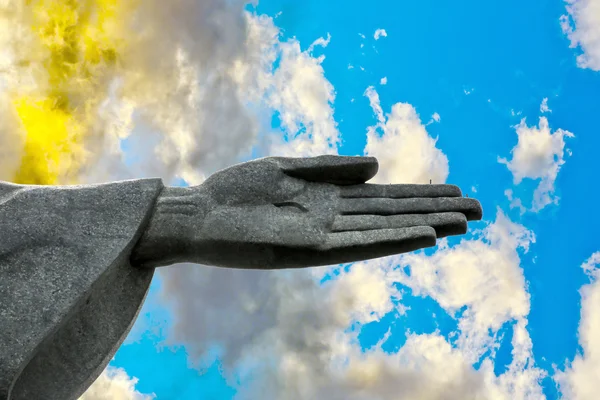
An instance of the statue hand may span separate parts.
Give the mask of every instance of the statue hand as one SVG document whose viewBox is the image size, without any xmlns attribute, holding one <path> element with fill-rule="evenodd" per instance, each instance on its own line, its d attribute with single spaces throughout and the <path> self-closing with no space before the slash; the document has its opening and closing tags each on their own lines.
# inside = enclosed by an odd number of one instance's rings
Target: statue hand
<svg viewBox="0 0 600 400">
<path fill-rule="evenodd" d="M 159 211 L 181 219 L 178 224 L 181 240 L 171 247 L 171 252 L 180 253 L 179 259 L 173 253 L 168 263 L 186 261 L 231 268 L 276 269 L 329 265 L 364 260 L 406 252 L 435 245 L 436 237 L 463 234 L 467 231 L 467 220 L 479 220 L 483 215 L 478 200 L 461 197 L 460 188 L 452 185 L 416 185 L 400 184 L 388 185 L 366 184 L 376 173 L 378 168 L 377 159 L 370 157 L 327 156 L 308 158 L 292 158 L 270 157 L 239 164 L 215 173 L 198 187 L 180 188 L 182 195 L 158 200 Z"/>
</svg>

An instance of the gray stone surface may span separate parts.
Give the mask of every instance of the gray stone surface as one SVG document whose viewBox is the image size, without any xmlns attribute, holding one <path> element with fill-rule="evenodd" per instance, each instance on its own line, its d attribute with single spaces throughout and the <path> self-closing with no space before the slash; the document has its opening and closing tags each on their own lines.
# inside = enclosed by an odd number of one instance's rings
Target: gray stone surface
<svg viewBox="0 0 600 400">
<path fill-rule="evenodd" d="M 466 233 L 468 220 L 482 219 L 481 206 L 476 200 L 462 197 L 459 187 L 451 185 L 383 185 L 365 184 L 378 172 L 377 160 L 371 157 L 320 156 L 312 158 L 265 158 L 237 165 L 215 173 L 201 185 L 188 188 L 164 188 L 160 178 L 71 187 L 20 186 L 0 182 L 0 400 L 72 400 L 82 394 L 101 372 L 124 339 L 139 311 L 156 267 L 188 262 L 232 268 L 272 269 L 308 267 L 357 261 L 405 252 L 435 245 L 436 238 Z"/>
<path fill-rule="evenodd" d="M 153 270 L 132 268 L 129 263 L 129 255 L 149 217 L 162 185 L 160 178 L 78 187 L 45 187 L 23 186 L 0 183 L 0 399 L 21 400 L 74 400 L 85 391 L 107 365 L 129 330 L 140 308 L 152 278 Z"/>
<path fill-rule="evenodd" d="M 166 188 L 161 195 L 149 226 L 133 254 L 134 264 L 151 267 L 164 266 L 179 262 L 190 262 L 232 268 L 275 269 L 330 265 L 374 258 L 411 251 L 435 245 L 437 237 L 460 234 L 467 231 L 467 220 L 480 219 L 483 214 L 478 200 L 462 197 L 459 187 L 451 185 L 386 185 L 366 184 L 378 171 L 377 159 L 370 157 L 319 156 L 311 158 L 286 158 L 270 157 L 239 164 L 215 173 L 199 186 L 187 188 Z"/>
</svg>

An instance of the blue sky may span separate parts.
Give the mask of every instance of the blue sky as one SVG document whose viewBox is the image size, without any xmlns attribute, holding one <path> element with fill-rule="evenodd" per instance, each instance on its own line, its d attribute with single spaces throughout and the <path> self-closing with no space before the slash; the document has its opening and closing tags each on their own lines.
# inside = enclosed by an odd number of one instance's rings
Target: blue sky
<svg viewBox="0 0 600 400">
<path fill-rule="evenodd" d="M 593 305 L 596 274 L 594 258 L 587 271 L 581 267 L 600 247 L 593 236 L 600 217 L 595 211 L 599 189 L 596 183 L 600 78 L 597 42 L 600 32 L 590 21 L 600 21 L 598 0 L 572 1 L 571 24 L 579 41 L 574 48 L 560 21 L 568 5 L 561 1 L 445 2 L 423 1 L 327 1 L 261 0 L 257 7 L 246 7 L 250 19 L 262 15 L 268 29 L 279 29 L 279 36 L 260 53 L 269 72 L 287 68 L 281 76 L 269 75 L 271 90 L 256 89 L 265 78 L 258 71 L 255 79 L 235 81 L 249 93 L 243 102 L 256 129 L 268 137 L 288 137 L 277 145 L 264 147 L 256 140 L 237 153 L 237 160 L 277 153 L 304 155 L 327 151 L 346 155 L 365 154 L 365 146 L 379 158 L 387 179 L 400 183 L 409 179 L 411 164 L 403 161 L 409 153 L 421 152 L 420 176 L 459 185 L 465 193 L 482 201 L 485 221 L 473 223 L 465 241 L 454 237 L 437 248 L 404 257 L 347 267 L 324 283 L 323 299 L 362 287 L 369 293 L 356 292 L 356 312 L 344 308 L 349 323 L 334 326 L 370 358 L 342 352 L 329 342 L 331 360 L 340 356 L 363 373 L 376 364 L 380 375 L 389 374 L 389 383 L 382 376 L 358 390 L 350 370 L 324 362 L 320 367 L 349 375 L 333 388 L 304 381 L 287 387 L 285 371 L 278 374 L 260 364 L 283 362 L 290 348 L 255 344 L 268 336 L 274 344 L 283 333 L 281 311 L 303 308 L 316 313 L 319 302 L 277 308 L 270 315 L 269 300 L 287 304 L 270 292 L 255 293 L 276 282 L 260 276 L 248 291 L 266 311 L 253 317 L 269 326 L 270 332 L 248 323 L 255 314 L 240 312 L 241 299 L 202 304 L 204 286 L 183 288 L 190 266 L 174 278 L 176 266 L 156 274 L 150 294 L 131 333 L 110 364 L 137 379 L 135 396 L 154 394 L 157 399 L 215 399 L 252 398 L 258 387 L 267 398 L 306 399 L 337 392 L 356 399 L 468 398 L 465 393 L 492 399 L 591 399 L 586 383 L 600 375 L 593 353 L 600 344 L 594 334 Z M 461 376 L 447 375 L 456 387 L 439 392 L 383 390 L 405 380 L 412 367 L 421 385 L 449 388 L 436 377 L 438 356 L 446 369 L 465 368 Z M 393 115 L 392 108 L 398 102 L 418 113 L 420 125 Z M 224 128 L 217 146 L 236 146 L 240 139 Z M 339 135 L 339 146 L 318 145 L 317 135 Z M 144 149 L 133 140 L 123 148 L 132 160 Z M 171 179 L 191 183 L 190 173 L 179 165 L 182 172 Z M 384 287 L 389 298 L 374 298 L 373 289 Z M 368 276 L 382 277 L 381 286 L 370 286 Z M 241 349 L 239 354 L 227 357 L 228 345 Z M 576 58 L 582 53 L 591 57 L 587 66 Z M 392 138 L 403 137 L 376 145 L 375 137 Z M 433 352 L 429 361 L 420 360 L 426 349 Z M 373 126 L 371 147 L 367 147 L 368 128 Z M 215 166 L 197 167 L 206 176 Z M 545 134 L 539 117 L 546 118 L 549 127 Z M 300 88 L 295 98 L 283 90 Z M 317 327 L 328 334 L 334 329 L 323 324 Z M 214 329 L 198 328 L 222 320 Z M 426 132 L 431 141 L 414 139 Z M 229 284 L 221 277 L 210 284 Z M 245 281 L 228 275 L 239 286 Z M 351 275 L 362 267 L 366 275 Z M 542 200 L 533 200 L 537 187 Z M 208 312 L 201 307 L 223 307 Z M 379 119 L 374 103 L 382 107 Z M 229 294 L 228 288 L 211 288 Z M 375 40 L 376 30 L 386 30 Z M 387 365 L 402 362 L 402 368 Z M 247 335 L 231 333 L 247 330 Z"/>
</svg>

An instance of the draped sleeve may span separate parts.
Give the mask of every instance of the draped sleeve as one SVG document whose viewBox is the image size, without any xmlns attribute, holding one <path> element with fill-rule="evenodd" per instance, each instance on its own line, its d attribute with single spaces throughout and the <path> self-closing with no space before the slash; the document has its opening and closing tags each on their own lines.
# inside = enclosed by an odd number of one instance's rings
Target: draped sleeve
<svg viewBox="0 0 600 400">
<path fill-rule="evenodd" d="M 143 232 L 163 185 L 161 179 L 141 179 L 94 185 L 68 186 L 28 186 L 0 182 L 0 400 L 69 400 L 78 398 L 102 372 L 128 333 L 142 305 L 152 278 L 153 270 L 131 267 L 129 257 L 133 247 Z"/>
</svg>

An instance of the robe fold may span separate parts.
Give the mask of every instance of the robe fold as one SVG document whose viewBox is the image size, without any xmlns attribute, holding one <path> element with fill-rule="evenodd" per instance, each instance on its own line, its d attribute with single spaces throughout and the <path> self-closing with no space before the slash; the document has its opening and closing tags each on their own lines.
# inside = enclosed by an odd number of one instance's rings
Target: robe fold
<svg viewBox="0 0 600 400">
<path fill-rule="evenodd" d="M 130 265 L 129 256 L 149 220 L 163 185 L 161 179 L 141 179 L 94 185 L 76 186 L 29 186 L 0 182 L 0 400 L 70 400 L 78 398 L 101 373 L 129 332 L 144 300 L 153 275 L 153 269 L 139 269 Z"/>
</svg>

